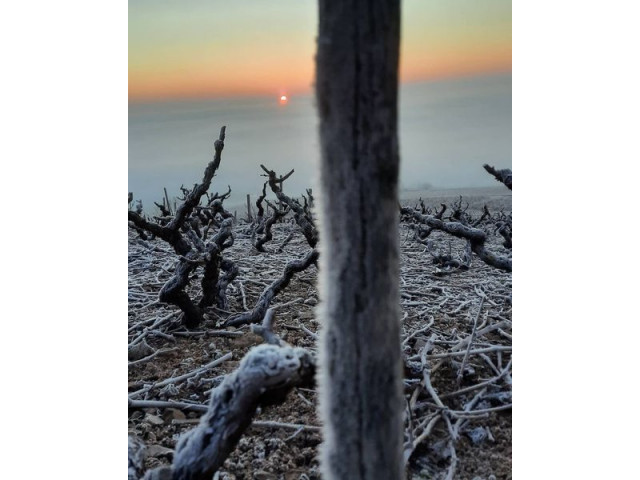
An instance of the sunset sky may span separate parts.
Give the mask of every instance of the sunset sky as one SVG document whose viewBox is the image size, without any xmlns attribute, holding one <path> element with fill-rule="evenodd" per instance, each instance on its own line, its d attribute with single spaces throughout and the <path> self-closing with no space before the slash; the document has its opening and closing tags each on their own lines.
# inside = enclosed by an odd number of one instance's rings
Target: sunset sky
<svg viewBox="0 0 640 480">
<path fill-rule="evenodd" d="M 216 0 L 129 0 L 129 99 L 134 102 L 186 98 L 235 96 L 242 95 L 292 95 L 311 92 L 314 74 L 315 39 L 317 30 L 317 0 L 246 0 L 231 2 Z M 402 7 L 401 81 L 412 82 L 446 77 L 511 72 L 511 0 L 403 0 Z"/>
</svg>

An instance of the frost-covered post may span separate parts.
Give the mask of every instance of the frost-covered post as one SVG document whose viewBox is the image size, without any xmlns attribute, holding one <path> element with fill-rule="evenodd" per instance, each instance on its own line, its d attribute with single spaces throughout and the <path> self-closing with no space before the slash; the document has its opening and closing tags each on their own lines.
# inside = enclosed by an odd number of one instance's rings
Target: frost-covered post
<svg viewBox="0 0 640 480">
<path fill-rule="evenodd" d="M 399 221 L 397 184 L 399 165 L 397 126 L 397 104 L 400 25 L 400 0 L 320 0 L 316 88 L 320 125 L 321 151 L 320 242 L 321 340 L 319 382 L 320 386 L 320 413 L 324 427 L 324 441 L 321 453 L 321 464 L 324 480 L 394 480 L 402 477 L 403 404 L 400 338 L 398 225 Z"/>
</svg>

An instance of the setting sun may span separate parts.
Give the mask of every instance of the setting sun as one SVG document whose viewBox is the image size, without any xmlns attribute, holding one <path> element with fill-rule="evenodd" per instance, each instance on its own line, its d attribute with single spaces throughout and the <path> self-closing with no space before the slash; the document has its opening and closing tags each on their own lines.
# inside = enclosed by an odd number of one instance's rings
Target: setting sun
<svg viewBox="0 0 640 480">
<path fill-rule="evenodd" d="M 286 95 L 282 95 L 279 100 L 279 103 L 282 105 L 286 105 L 288 102 L 288 97 Z"/>
</svg>

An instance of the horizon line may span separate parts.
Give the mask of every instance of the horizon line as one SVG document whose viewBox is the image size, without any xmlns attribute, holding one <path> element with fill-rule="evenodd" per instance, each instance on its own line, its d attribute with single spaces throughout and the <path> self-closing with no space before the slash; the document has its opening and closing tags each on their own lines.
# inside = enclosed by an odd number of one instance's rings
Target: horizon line
<svg viewBox="0 0 640 480">
<path fill-rule="evenodd" d="M 181 94 L 172 95 L 141 97 L 134 97 L 128 96 L 128 105 L 138 105 L 166 103 L 185 101 L 212 100 L 231 100 L 243 98 L 273 98 L 281 94 L 258 92 L 236 93 L 219 94 L 211 92 L 207 93 Z M 415 79 L 401 79 L 399 85 L 408 85 L 424 83 L 436 83 L 449 80 L 462 80 L 472 78 L 477 78 L 512 75 L 512 68 L 487 72 L 470 72 L 451 74 L 434 75 L 427 78 Z M 287 94 L 290 98 L 294 96 L 303 97 L 308 96 L 313 94 L 314 90 L 313 86 L 303 89 L 293 89 Z"/>
</svg>

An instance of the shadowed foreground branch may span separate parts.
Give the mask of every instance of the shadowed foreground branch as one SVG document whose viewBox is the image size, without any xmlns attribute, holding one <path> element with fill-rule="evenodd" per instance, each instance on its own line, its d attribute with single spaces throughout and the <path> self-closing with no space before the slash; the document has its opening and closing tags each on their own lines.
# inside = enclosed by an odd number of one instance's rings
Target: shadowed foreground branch
<svg viewBox="0 0 640 480">
<path fill-rule="evenodd" d="M 275 404 L 284 401 L 287 393 L 295 386 L 310 386 L 315 374 L 315 362 L 311 354 L 302 348 L 263 344 L 251 349 L 242 360 L 237 370 L 226 377 L 222 384 L 213 390 L 209 407 L 198 426 L 181 437 L 177 445 L 172 467 L 164 467 L 147 472 L 145 479 L 150 480 L 165 478 L 176 480 L 210 480 L 236 445 L 245 429 L 249 426 L 258 406 Z"/>
</svg>

